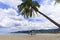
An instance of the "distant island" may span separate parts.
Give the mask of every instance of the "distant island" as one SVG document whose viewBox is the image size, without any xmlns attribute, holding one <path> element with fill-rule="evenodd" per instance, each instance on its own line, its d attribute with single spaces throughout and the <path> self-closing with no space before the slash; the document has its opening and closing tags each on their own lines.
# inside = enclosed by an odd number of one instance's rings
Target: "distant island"
<svg viewBox="0 0 60 40">
<path fill-rule="evenodd" d="M 44 29 L 40 30 L 31 30 L 33 33 L 60 33 L 60 28 L 56 29 L 54 29 L 42 30 Z M 21 31 L 11 32 L 12 33 L 30 33 L 30 30 L 25 31 Z"/>
</svg>

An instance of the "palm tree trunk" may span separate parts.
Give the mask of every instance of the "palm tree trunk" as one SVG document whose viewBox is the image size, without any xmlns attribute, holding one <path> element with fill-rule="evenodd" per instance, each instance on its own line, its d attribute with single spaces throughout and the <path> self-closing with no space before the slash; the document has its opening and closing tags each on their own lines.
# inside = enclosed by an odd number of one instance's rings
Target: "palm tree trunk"
<svg viewBox="0 0 60 40">
<path fill-rule="evenodd" d="M 50 18 L 46 15 L 39 11 L 38 12 L 46 18 L 51 22 L 60 28 L 60 24 L 59 24 Z"/>
</svg>

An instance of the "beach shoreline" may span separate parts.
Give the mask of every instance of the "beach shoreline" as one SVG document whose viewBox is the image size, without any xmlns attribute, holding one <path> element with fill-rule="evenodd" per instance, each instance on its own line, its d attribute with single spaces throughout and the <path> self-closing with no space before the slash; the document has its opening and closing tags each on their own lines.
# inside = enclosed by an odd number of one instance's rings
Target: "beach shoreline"
<svg viewBox="0 0 60 40">
<path fill-rule="evenodd" d="M 0 40 L 60 40 L 60 34 L 50 34 L 46 33 L 48 34 L 35 34 L 31 36 L 30 34 L 12 34 L 6 35 L 8 34 L 4 35 L 0 35 Z"/>
</svg>

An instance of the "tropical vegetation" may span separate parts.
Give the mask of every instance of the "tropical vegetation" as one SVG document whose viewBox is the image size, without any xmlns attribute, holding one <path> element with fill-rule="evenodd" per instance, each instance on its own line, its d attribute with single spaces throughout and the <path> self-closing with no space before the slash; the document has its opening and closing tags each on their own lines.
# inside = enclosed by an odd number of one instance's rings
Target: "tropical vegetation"
<svg viewBox="0 0 60 40">
<path fill-rule="evenodd" d="M 33 16 L 35 11 L 36 15 L 38 13 L 42 15 L 51 22 L 57 26 L 60 27 L 60 24 L 59 24 L 53 20 L 43 13 L 38 10 L 38 9 L 40 6 L 40 5 L 37 1 L 29 0 L 22 0 L 22 2 L 19 6 L 18 4 L 18 9 L 21 14 L 22 16 L 23 14 L 23 16 L 28 18 Z M 57 4 L 58 2 L 59 4 L 60 0 L 55 0 Z"/>
</svg>

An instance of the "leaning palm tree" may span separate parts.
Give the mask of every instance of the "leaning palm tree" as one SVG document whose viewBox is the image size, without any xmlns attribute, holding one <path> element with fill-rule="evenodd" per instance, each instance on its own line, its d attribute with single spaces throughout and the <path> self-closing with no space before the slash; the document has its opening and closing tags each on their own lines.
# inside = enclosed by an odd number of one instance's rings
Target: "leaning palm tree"
<svg viewBox="0 0 60 40">
<path fill-rule="evenodd" d="M 60 0 L 55 0 L 56 2 L 54 3 L 60 3 Z"/>
<path fill-rule="evenodd" d="M 27 0 L 22 0 L 22 2 L 19 6 L 18 4 L 18 9 L 19 11 L 23 16 L 29 18 L 27 17 L 32 17 L 34 13 L 34 12 L 39 13 L 49 20 L 51 22 L 57 26 L 60 27 L 60 24 L 59 24 L 53 20 L 43 13 L 38 10 L 38 9 L 40 6 L 38 2 L 37 1 Z"/>
</svg>

